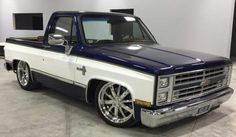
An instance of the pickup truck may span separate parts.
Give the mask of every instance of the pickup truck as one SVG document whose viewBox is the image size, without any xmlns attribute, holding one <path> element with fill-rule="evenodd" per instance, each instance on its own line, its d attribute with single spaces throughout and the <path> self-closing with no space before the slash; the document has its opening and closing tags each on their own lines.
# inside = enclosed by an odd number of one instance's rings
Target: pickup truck
<svg viewBox="0 0 236 137">
<path fill-rule="evenodd" d="M 4 46 L 5 58 L 5 68 L 9 71 L 11 70 L 16 73 L 17 79 L 21 88 L 30 91 L 40 87 L 38 85 L 43 85 L 95 105 L 95 107 L 99 115 L 106 123 L 116 127 L 129 127 L 139 122 L 148 127 L 157 127 L 163 125 L 189 117 L 194 117 L 202 115 L 215 109 L 230 98 L 234 91 L 229 87 L 232 70 L 232 62 L 226 58 L 193 51 L 170 48 L 159 45 L 151 33 L 141 20 L 140 18 L 132 15 L 115 13 L 58 11 L 52 14 L 46 29 L 44 36 L 28 38 L 7 38 Z"/>
</svg>

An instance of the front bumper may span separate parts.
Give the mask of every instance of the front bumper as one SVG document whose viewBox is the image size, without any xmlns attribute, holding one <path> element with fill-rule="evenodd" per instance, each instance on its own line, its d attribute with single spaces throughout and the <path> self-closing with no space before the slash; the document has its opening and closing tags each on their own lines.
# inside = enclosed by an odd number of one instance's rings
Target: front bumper
<svg viewBox="0 0 236 137">
<path fill-rule="evenodd" d="M 211 95 L 209 95 L 205 97 L 200 98 L 185 102 L 173 105 L 159 109 L 155 110 L 151 110 L 144 108 L 141 109 L 141 123 L 146 126 L 149 127 L 156 127 L 170 123 L 177 121 L 184 118 L 198 116 L 208 112 L 217 107 L 229 99 L 233 93 L 234 92 L 232 88 L 227 88 Z M 201 111 L 199 112 L 200 109 L 206 107 L 204 106 L 208 106 L 207 110 L 201 113 Z"/>
</svg>

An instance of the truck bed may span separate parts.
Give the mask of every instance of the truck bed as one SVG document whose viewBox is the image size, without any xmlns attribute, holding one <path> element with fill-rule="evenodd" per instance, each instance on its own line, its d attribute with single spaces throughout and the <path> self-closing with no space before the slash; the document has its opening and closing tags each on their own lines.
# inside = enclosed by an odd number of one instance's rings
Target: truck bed
<svg viewBox="0 0 236 137">
<path fill-rule="evenodd" d="M 6 41 L 7 43 L 11 43 L 21 45 L 32 47 L 39 48 L 43 48 L 43 36 L 39 36 L 37 37 L 32 37 L 16 38 L 15 37 L 7 38 Z"/>
</svg>

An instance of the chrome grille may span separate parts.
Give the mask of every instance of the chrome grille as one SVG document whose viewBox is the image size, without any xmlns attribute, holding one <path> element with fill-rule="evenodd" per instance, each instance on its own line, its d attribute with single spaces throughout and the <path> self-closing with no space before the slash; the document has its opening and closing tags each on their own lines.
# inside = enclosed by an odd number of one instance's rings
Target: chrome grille
<svg viewBox="0 0 236 137">
<path fill-rule="evenodd" d="M 213 92 L 226 86 L 225 78 L 226 76 L 225 71 L 223 66 L 221 67 L 213 68 L 201 70 L 199 70 L 177 74 L 174 76 L 174 80 L 173 95 L 172 101 L 173 101 L 179 100 L 188 98 L 187 99 L 203 95 L 209 93 Z"/>
</svg>

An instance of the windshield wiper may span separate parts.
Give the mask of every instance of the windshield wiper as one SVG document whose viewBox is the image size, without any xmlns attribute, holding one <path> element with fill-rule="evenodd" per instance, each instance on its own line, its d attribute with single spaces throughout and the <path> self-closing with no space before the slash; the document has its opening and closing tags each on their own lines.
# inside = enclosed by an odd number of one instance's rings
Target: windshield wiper
<svg viewBox="0 0 236 137">
<path fill-rule="evenodd" d="M 126 41 L 122 41 L 125 42 L 153 42 L 154 44 L 154 41 L 152 40 L 128 40 Z"/>
</svg>

